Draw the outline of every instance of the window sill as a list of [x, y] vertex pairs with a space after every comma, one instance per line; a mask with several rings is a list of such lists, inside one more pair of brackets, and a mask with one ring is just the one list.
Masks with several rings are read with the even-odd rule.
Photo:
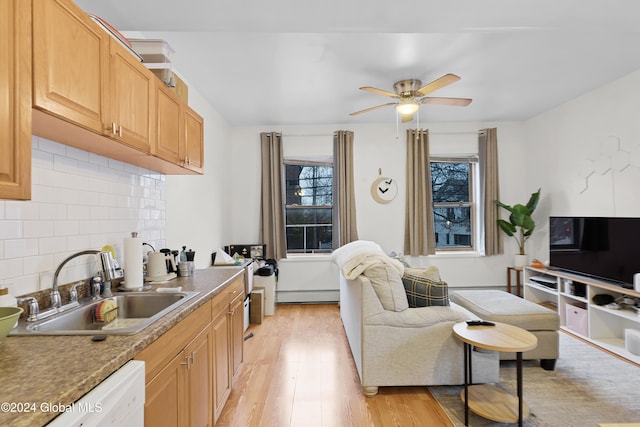
[[332, 261], [332, 254], [328, 253], [324, 253], [322, 254], [287, 254], [287, 258], [280, 261], [283, 262], [293, 262], [326, 261]]
[[451, 251], [449, 252], [437, 252], [434, 256], [437, 258], [469, 258], [480, 257], [485, 256], [477, 251]]

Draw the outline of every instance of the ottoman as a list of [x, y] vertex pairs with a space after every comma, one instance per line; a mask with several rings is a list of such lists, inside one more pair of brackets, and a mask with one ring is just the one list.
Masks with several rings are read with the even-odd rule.
[[[523, 353], [523, 359], [540, 359], [542, 368], [549, 370], [554, 370], [556, 360], [559, 356], [559, 338], [558, 333], [560, 320], [558, 313], [535, 303], [506, 292], [497, 290], [466, 290], [450, 292], [449, 296], [451, 301], [465, 308], [484, 320], [500, 322], [520, 327], [534, 334], [538, 340], [538, 346], [534, 349]], [[500, 360], [515, 360], [515, 353], [501, 353]]]

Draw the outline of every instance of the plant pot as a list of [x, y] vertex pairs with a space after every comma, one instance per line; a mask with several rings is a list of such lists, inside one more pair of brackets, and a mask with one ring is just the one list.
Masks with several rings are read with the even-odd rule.
[[514, 266], [517, 267], [523, 267], [527, 265], [528, 265], [528, 255], [521, 255], [517, 254], [519, 255], [514, 255]]

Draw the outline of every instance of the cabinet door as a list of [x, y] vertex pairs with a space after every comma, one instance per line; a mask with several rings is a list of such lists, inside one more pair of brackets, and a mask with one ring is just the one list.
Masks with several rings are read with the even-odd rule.
[[203, 136], [204, 126], [202, 117], [189, 107], [185, 105], [184, 108], [184, 135], [184, 153], [181, 157], [184, 162], [184, 166], [189, 169], [199, 172], [203, 171], [204, 152], [203, 148], [204, 142]]
[[213, 368], [212, 363], [212, 356], [213, 346], [211, 340], [211, 328], [207, 327], [196, 339], [185, 348], [186, 357], [189, 358], [188, 365], [188, 371], [187, 394], [184, 399], [188, 406], [189, 421], [188, 425], [191, 427], [205, 427], [212, 426], [212, 372]]
[[175, 427], [188, 426], [188, 415], [185, 407], [186, 403], [184, 399], [186, 378], [185, 371], [185, 355], [183, 351], [164, 367], [152, 380], [147, 383], [145, 391], [145, 409], [144, 418], [146, 427]]
[[0, 2], [0, 154], [0, 199], [30, 199], [31, 195], [31, 56], [31, 3], [23, 0], [9, 0]]
[[110, 43], [110, 78], [109, 82], [110, 94], [109, 98], [110, 114], [105, 120], [106, 132], [107, 136], [123, 142], [146, 153], [150, 153], [154, 128], [152, 124], [155, 120], [154, 102], [156, 89], [155, 85], [156, 77], [136, 58], [116, 41], [112, 39]]
[[157, 136], [155, 145], [152, 152], [156, 156], [176, 164], [180, 164], [181, 130], [183, 126], [183, 116], [181, 112], [181, 100], [169, 89], [160, 83], [157, 83], [156, 97], [156, 115], [157, 119], [156, 126], [156, 132]]
[[244, 293], [234, 299], [231, 304], [230, 319], [230, 329], [231, 355], [230, 359], [231, 363], [231, 374], [233, 379], [237, 373], [243, 360], [243, 345], [244, 341], [243, 337], [244, 329], [244, 308], [243, 304], [244, 298]]
[[33, 99], [34, 107], [46, 111], [99, 133], [104, 131], [103, 120], [107, 108], [106, 89], [108, 81], [109, 42], [111, 37], [93, 22], [83, 11], [70, 1], [66, 0], [33, 1]]
[[212, 335], [214, 347], [213, 356], [214, 356], [213, 367], [214, 371], [213, 390], [214, 424], [218, 418], [230, 393], [231, 387], [231, 379], [229, 365], [229, 355], [230, 351], [229, 342], [229, 316], [227, 312], [227, 307], [212, 321]]

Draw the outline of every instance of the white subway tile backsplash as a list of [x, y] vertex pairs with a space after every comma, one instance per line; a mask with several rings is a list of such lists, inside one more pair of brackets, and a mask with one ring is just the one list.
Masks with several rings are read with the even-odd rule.
[[40, 218], [39, 209], [39, 205], [37, 202], [27, 201], [19, 202], [21, 201], [7, 201], [5, 205], [5, 218], [9, 220], [36, 220]]
[[66, 146], [53, 141], [48, 140], [44, 138], [37, 138], [38, 144], [38, 151], [42, 151], [42, 152], [61, 155], [65, 155], [66, 151]]
[[23, 266], [24, 274], [27, 275], [37, 274], [48, 271], [53, 271], [56, 266], [54, 262], [54, 254], [46, 254], [48, 255], [29, 256], [23, 258]]
[[6, 279], [5, 283], [11, 283], [10, 287], [9, 285], [10, 294], [14, 296], [18, 296], [34, 292], [41, 290], [39, 286], [39, 274], [27, 274], [20, 276]]
[[[32, 137], [32, 201], [0, 201], [0, 281], [11, 281], [16, 296], [51, 287], [53, 272], [60, 262], [70, 254], [87, 249], [99, 249], [105, 245], [115, 246], [118, 259], [122, 261], [122, 241], [133, 231], [154, 242], [158, 249], [165, 245], [165, 177], [154, 172], [37, 137]], [[84, 279], [95, 273], [98, 265], [89, 257], [81, 257], [90, 259], [66, 265], [60, 283]]]
[[70, 205], [65, 206], [66, 214], [66, 219], [73, 220], [78, 220], [90, 218], [92, 208], [90, 206], [82, 205], [74, 205], [70, 204]]
[[68, 212], [68, 206], [64, 205], [57, 204], [51, 203], [39, 203], [38, 206], [39, 215], [39, 219], [44, 220], [59, 220], [74, 219], [69, 217]]
[[4, 241], [4, 258], [8, 259], [11, 258], [21, 258], [29, 256], [33, 256], [38, 254], [38, 239], [9, 239]]
[[23, 274], [23, 263], [22, 258], [6, 258], [1, 260], [0, 261], [0, 279], [5, 280], [10, 278], [22, 276]]
[[22, 238], [23, 236], [23, 221], [6, 220], [2, 220], [0, 223], [0, 240]]
[[89, 160], [89, 153], [83, 150], [81, 150], [71, 146], [67, 146], [66, 149], [66, 156], [71, 159], [74, 159], [86, 164]]
[[47, 237], [54, 236], [54, 225], [53, 221], [47, 220], [40, 221], [23, 221], [24, 231], [23, 233], [25, 238], [43, 238]]
[[57, 236], [67, 236], [74, 235], [78, 234], [79, 227], [78, 226], [79, 221], [69, 221], [65, 220], [63, 221], [54, 221], [54, 234]]
[[[80, 234], [76, 235], [67, 237], [67, 246], [68, 250], [76, 252], [89, 248], [93, 247], [92, 243], [92, 239], [90, 234]], [[109, 243], [104, 243], [103, 246]]]
[[[93, 153], [89, 153], [89, 157], [88, 162], [91, 165], [96, 165], [101, 166], [108, 167], [108, 160], [106, 157], [98, 155]], [[94, 170], [96, 170], [95, 167]]]
[[58, 170], [48, 169], [44, 169], [39, 172], [39, 176], [40, 184], [48, 187], [59, 188], [66, 188], [68, 185], [68, 181], [69, 175], [63, 172]]
[[67, 239], [64, 237], [48, 237], [44, 238], [38, 238], [39, 248], [39, 254], [56, 254], [67, 251]]

